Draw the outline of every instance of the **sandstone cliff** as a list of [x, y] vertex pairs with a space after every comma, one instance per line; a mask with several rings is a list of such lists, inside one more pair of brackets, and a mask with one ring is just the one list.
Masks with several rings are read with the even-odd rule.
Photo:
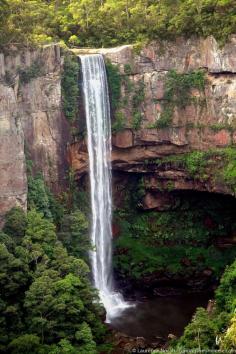
[[[216, 158], [213, 168], [210, 164], [204, 172], [204, 178], [194, 178], [181, 164], [163, 160], [171, 156], [182, 156], [193, 151], [206, 151], [233, 146], [236, 141], [236, 37], [232, 37], [224, 48], [220, 48], [213, 37], [205, 39], [178, 40], [173, 43], [167, 42], [149, 44], [138, 53], [131, 45], [112, 49], [90, 50], [89, 52], [99, 52], [119, 68], [122, 80], [119, 114], [124, 119], [122, 129], [113, 133], [113, 167], [115, 184], [121, 184], [133, 176], [142, 176], [146, 192], [144, 200], [144, 208], [158, 207], [160, 192], [172, 190], [189, 190], [208, 191], [234, 195], [234, 190], [224, 181], [214, 178], [217, 170], [222, 169], [222, 161]], [[0, 217], [13, 206], [19, 205], [26, 209], [27, 189], [26, 160], [33, 160], [34, 171], [41, 171], [48, 184], [56, 193], [63, 188], [67, 166], [67, 146], [69, 139], [69, 126], [62, 112], [61, 82], [63, 59], [59, 46], [52, 45], [37, 50], [12, 53], [8, 55], [0, 54], [0, 134], [1, 138], [0, 149], [0, 183], [1, 187], [0, 202]], [[163, 128], [157, 124], [165, 108], [165, 85], [168, 74], [172, 69], [181, 75], [199, 70], [205, 72], [206, 84], [202, 93], [196, 89], [191, 90], [191, 95], [194, 99], [185, 107], [174, 107], [170, 123]], [[88, 171], [88, 158], [86, 140], [80, 140], [70, 145], [68, 153], [70, 165], [75, 170], [78, 181]], [[84, 107], [80, 107], [82, 121]], [[134, 116], [138, 122], [134, 127]], [[139, 99], [133, 99], [139, 94]]]
[[64, 182], [64, 173], [66, 166], [67, 123], [61, 111], [61, 74], [63, 59], [58, 45], [52, 45], [37, 50], [12, 53], [8, 55], [0, 54], [0, 152], [0, 184], [1, 188], [0, 199], [0, 217], [12, 207], [17, 205], [26, 208], [27, 198], [27, 187], [26, 160], [32, 160], [34, 171], [42, 173], [49, 186], [56, 192], [60, 190]]
[[[230, 41], [221, 49], [213, 37], [205, 39], [194, 39], [188, 40], [180, 39], [175, 42], [153, 43], [142, 49], [138, 55], [131, 45], [108, 50], [104, 49], [95, 51], [101, 53], [114, 64], [118, 65], [122, 78], [122, 89], [121, 106], [118, 112], [124, 121], [123, 128], [113, 134], [113, 169], [131, 174], [142, 173], [147, 191], [146, 204], [152, 206], [153, 194], [161, 190], [167, 190], [171, 184], [171, 190], [194, 190], [216, 192], [230, 194], [234, 193], [226, 183], [213, 178], [216, 170], [221, 168], [221, 164], [215, 164], [213, 169], [209, 167], [207, 171], [208, 179], [192, 178], [186, 170], [174, 164], [161, 164], [156, 161], [171, 155], [179, 156], [194, 151], [206, 151], [223, 148], [234, 145], [236, 140], [236, 37], [232, 37]], [[170, 70], [175, 70], [179, 75], [203, 70], [206, 80], [203, 93], [196, 89], [191, 90], [192, 100], [184, 107], [174, 107], [171, 118], [171, 122], [167, 125], [158, 127], [158, 123], [165, 106], [165, 86], [166, 78]], [[82, 141], [71, 146], [71, 154], [72, 166], [76, 170], [78, 180], [87, 171], [87, 157], [86, 142]], [[139, 91], [140, 82], [143, 86], [143, 99], [134, 101], [134, 95]], [[134, 126], [134, 114], [138, 114], [139, 126]]]

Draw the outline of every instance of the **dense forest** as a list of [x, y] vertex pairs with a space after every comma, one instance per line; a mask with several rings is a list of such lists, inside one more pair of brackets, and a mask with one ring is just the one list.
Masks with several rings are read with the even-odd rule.
[[87, 261], [87, 252], [91, 247], [88, 234], [88, 222], [84, 212], [78, 209], [75, 201], [68, 203], [68, 195], [59, 203], [48, 190], [41, 176], [34, 177], [29, 177], [29, 210], [26, 215], [21, 208], [13, 208], [6, 216], [6, 221], [3, 229], [0, 233], [0, 278], [1, 292], [0, 309], [1, 313], [0, 346], [0, 353], [30, 354], [37, 353], [70, 353], [79, 354], [97, 353], [99, 344], [104, 343], [106, 334], [106, 329], [102, 322], [103, 310], [98, 301], [97, 291], [92, 287], [88, 276], [89, 268], [85, 261]]
[[126, 43], [144, 43], [149, 40], [158, 39], [173, 39], [177, 36], [182, 35], [188, 37], [194, 35], [206, 37], [211, 34], [223, 44], [229, 35], [236, 32], [236, 6], [234, 0], [164, 0], [160, 1], [150, 0], [70, 0], [1, 0], [0, 19], [0, 46], [16, 45], [43, 44], [55, 41], [61, 41], [70, 46], [113, 46]]

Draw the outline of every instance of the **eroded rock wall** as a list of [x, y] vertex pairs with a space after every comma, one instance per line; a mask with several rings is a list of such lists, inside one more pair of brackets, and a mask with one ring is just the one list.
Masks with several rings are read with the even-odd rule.
[[[181, 155], [194, 151], [208, 151], [212, 149], [224, 148], [235, 144], [236, 140], [236, 39], [234, 35], [222, 49], [217, 43], [214, 38], [210, 37], [206, 39], [179, 39], [175, 42], [151, 43], [137, 55], [132, 46], [125, 46], [113, 49], [96, 51], [101, 53], [114, 64], [118, 65], [121, 74], [124, 78], [122, 82], [121, 112], [125, 120], [123, 128], [113, 134], [113, 153], [112, 158], [114, 171], [124, 171], [130, 173], [143, 173], [147, 190], [156, 192], [161, 189], [166, 189], [171, 180], [172, 189], [185, 189], [232, 194], [232, 190], [225, 184], [211, 179], [211, 173], [209, 169], [209, 178], [204, 180], [193, 180], [186, 170], [175, 168], [170, 165], [164, 168], [150, 165], [150, 161], [172, 155]], [[205, 72], [206, 83], [203, 92], [193, 88], [191, 96], [196, 99], [183, 108], [175, 106], [171, 119], [171, 124], [162, 128], [156, 128], [155, 125], [160, 118], [165, 106], [165, 80], [171, 69], [181, 74], [199, 70], [200, 69]], [[88, 170], [86, 145], [84, 141], [71, 146], [71, 160], [79, 178]], [[144, 96], [138, 107], [134, 107], [133, 99], [134, 93], [140, 83], [144, 84]], [[134, 111], [142, 116], [139, 128], [134, 128]], [[152, 198], [149, 194], [147, 198], [149, 205]], [[129, 90], [130, 82], [133, 89]]]
[[46, 181], [53, 191], [60, 192], [65, 181], [66, 157], [66, 147], [68, 139], [68, 126], [61, 109], [61, 76], [63, 60], [59, 46], [52, 45], [33, 51], [27, 51], [12, 53], [8, 55], [0, 54], [0, 172], [0, 218], [12, 207], [18, 205], [26, 209], [27, 199], [27, 186], [26, 159], [33, 161], [33, 171], [42, 173]]

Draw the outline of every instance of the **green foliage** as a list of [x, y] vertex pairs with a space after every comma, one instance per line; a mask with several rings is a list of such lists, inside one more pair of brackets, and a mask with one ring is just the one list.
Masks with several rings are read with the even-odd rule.
[[162, 112], [160, 116], [156, 121], [151, 127], [152, 128], [162, 129], [166, 128], [170, 126], [172, 122], [173, 110], [171, 107], [165, 107], [164, 111]]
[[224, 209], [214, 198], [208, 200], [206, 205], [204, 201], [193, 196], [187, 200], [185, 198], [174, 201], [176, 204], [174, 210], [162, 212], [153, 211], [148, 213], [140, 210], [134, 210], [134, 205], [138, 208], [142, 201], [145, 186], [140, 180], [136, 187], [129, 189], [130, 197], [126, 210], [119, 210], [115, 216], [115, 221], [119, 226], [120, 234], [115, 243], [115, 268], [122, 276], [126, 276], [139, 280], [146, 276], [156, 272], [166, 273], [173, 276], [180, 276], [183, 278], [199, 275], [206, 269], [211, 269], [213, 277], [218, 279], [227, 264], [233, 260], [236, 254], [236, 249], [220, 250], [214, 245], [218, 237], [225, 237], [234, 232], [236, 225], [234, 221], [233, 211], [230, 206]]
[[143, 81], [139, 81], [137, 86], [135, 88], [132, 99], [133, 118], [132, 121], [132, 128], [136, 130], [140, 129], [142, 121], [142, 114], [140, 111], [140, 106], [143, 102], [145, 97], [145, 93], [144, 91], [145, 85]]
[[214, 149], [207, 151], [193, 151], [193, 152], [180, 155], [171, 155], [161, 160], [157, 160], [156, 162], [158, 165], [171, 164], [179, 168], [185, 169], [189, 173], [192, 178], [203, 180], [207, 179], [211, 177], [213, 180], [222, 182], [229, 186], [235, 194], [236, 190], [236, 151], [235, 147], [229, 147], [221, 149]]
[[32, 63], [32, 65], [23, 69], [19, 69], [18, 71], [20, 80], [21, 83], [26, 84], [30, 82], [30, 81], [43, 75], [44, 73], [43, 67], [43, 63], [39, 61], [36, 61]]
[[88, 252], [91, 248], [91, 245], [89, 237], [88, 228], [88, 222], [85, 216], [80, 210], [76, 210], [70, 214], [66, 214], [62, 219], [60, 231], [58, 236], [59, 238], [67, 249], [69, 253], [79, 258], [85, 258]]
[[11, 341], [11, 343], [9, 345], [9, 349], [12, 354], [23, 354], [21, 353], [28, 354], [38, 354], [40, 349], [40, 339], [38, 336], [31, 334], [25, 334]]
[[230, 147], [223, 150], [222, 151], [224, 162], [224, 166], [225, 164], [222, 174], [223, 180], [230, 186], [231, 186], [235, 193], [236, 191], [236, 149], [234, 148], [230, 148]]
[[[18, 243], [13, 242], [16, 235], [12, 236], [0, 233], [0, 339], [0, 351], [4, 353], [21, 354], [44, 354], [49, 353], [54, 354], [69, 353], [74, 354], [97, 353], [97, 345], [103, 342], [106, 331], [100, 319], [102, 312], [97, 300], [97, 296], [90, 284], [88, 277], [89, 269], [83, 260], [70, 255], [57, 238], [55, 225], [41, 214], [34, 210], [30, 210], [27, 215], [25, 231]], [[66, 227], [68, 247], [72, 247], [68, 240], [74, 237], [82, 237], [82, 233], [87, 231], [87, 222], [83, 215], [79, 212], [69, 215], [67, 221], [73, 224]], [[8, 229], [13, 233], [15, 225]], [[78, 247], [77, 253], [82, 252]], [[11, 216], [15, 214], [13, 209]]]
[[220, 349], [223, 351], [227, 351], [229, 352], [236, 349], [236, 316], [234, 315], [231, 320], [231, 322], [224, 336], [222, 337], [220, 345]]
[[45, 217], [49, 218], [53, 217], [52, 216], [50, 209], [50, 205], [49, 198], [47, 191], [42, 175], [38, 174], [36, 177], [28, 176], [28, 208], [31, 209], [35, 208], [37, 211], [42, 212]]
[[176, 351], [195, 349], [206, 351], [215, 349], [216, 350], [229, 352], [235, 350], [236, 345], [235, 338], [235, 318], [236, 296], [236, 261], [234, 261], [232, 265], [227, 268], [223, 275], [219, 286], [216, 291], [216, 303], [215, 307], [211, 313], [208, 313], [205, 309], [201, 308], [197, 309], [196, 313], [193, 318], [190, 324], [186, 327], [183, 335], [172, 348]]
[[66, 53], [64, 60], [63, 72], [62, 81], [62, 92], [63, 110], [66, 117], [71, 123], [76, 120], [78, 113], [78, 106], [79, 90], [78, 83], [79, 67], [78, 58], [74, 55], [70, 53]]
[[125, 127], [125, 117], [123, 113], [119, 111], [115, 113], [115, 120], [112, 125], [112, 130], [115, 134], [116, 133], [123, 130]]
[[25, 213], [22, 208], [16, 207], [14, 208], [13, 208], [6, 214], [5, 218], [5, 222], [3, 230], [4, 232], [13, 238], [17, 237], [20, 238], [24, 236], [26, 228], [27, 222], [26, 216]]
[[145, 96], [145, 91], [144, 93], [145, 85], [144, 83], [141, 79], [138, 83], [137, 87], [135, 88], [134, 93], [132, 100], [133, 106], [134, 109], [138, 107], [144, 100]]
[[113, 112], [119, 107], [119, 103], [121, 96], [121, 77], [118, 66], [111, 63], [111, 61], [107, 60], [106, 63], [107, 76], [108, 78], [109, 90], [111, 94], [111, 104]]
[[198, 151], [196, 151], [191, 153], [186, 156], [185, 164], [186, 168], [190, 175], [190, 176], [194, 176], [198, 175], [202, 176], [207, 165], [207, 163], [208, 163], [204, 152]]
[[57, 223], [59, 223], [63, 215], [64, 211], [63, 207], [52, 194], [49, 190], [45, 184], [42, 174], [38, 174], [34, 177], [31, 175], [28, 176], [28, 209], [35, 209], [43, 214], [47, 218], [51, 218]]
[[132, 73], [132, 68], [130, 64], [125, 64], [124, 67], [124, 73], [127, 75], [131, 75]]
[[205, 75], [204, 71], [194, 71], [187, 73], [182, 74], [178, 73], [174, 70], [168, 72], [166, 79], [165, 87], [164, 99], [170, 102], [173, 102], [175, 106], [180, 108], [184, 108], [191, 103], [193, 99], [191, 95], [191, 90], [196, 89], [200, 91], [204, 91], [205, 85]]
[[152, 1], [148, 2], [142, 0], [118, 1], [110, 0], [100, 1], [88, 0], [84, 1], [80, 0], [60, 1], [52, 0], [48, 2], [41, 0], [34, 1], [26, 0], [2, 0], [0, 16], [0, 43], [1, 47], [15, 43], [22, 46], [29, 44], [33, 45], [58, 41], [72, 46], [77, 45], [88, 47], [99, 47], [114, 46], [126, 43], [136, 43], [135, 49], [140, 52], [140, 47], [148, 41], [157, 39], [162, 40], [168, 39], [172, 40], [181, 35], [185, 37], [200, 36], [204, 37], [212, 35], [223, 44], [231, 34], [236, 33], [235, 16], [235, 0], [203, 0], [195, 1], [191, 0], [175, 1], [164, 0], [156, 2]]
[[84, 323], [82, 323], [79, 329], [76, 333], [75, 336], [76, 336], [76, 340], [79, 341], [80, 353], [83, 354], [92, 353], [90, 354], [95, 354], [97, 353], [96, 348], [96, 344], [93, 340], [93, 338], [90, 327], [88, 325], [85, 321]]
[[182, 74], [178, 73], [174, 70], [170, 70], [167, 75], [165, 82], [163, 111], [153, 125], [149, 126], [149, 128], [157, 128], [162, 129], [170, 126], [174, 112], [175, 108], [184, 109], [189, 105], [195, 102], [196, 98], [192, 96], [192, 90], [195, 89], [199, 91], [199, 92], [203, 92], [206, 84], [205, 73], [202, 71], [194, 71], [187, 73]]
[[137, 111], [137, 113], [136, 111], [133, 115], [132, 123], [132, 127], [135, 131], [136, 130], [140, 129], [142, 121], [142, 115], [141, 113]]
[[178, 343], [178, 347], [188, 349], [197, 349], [201, 350], [212, 349], [216, 349], [215, 338], [216, 338], [217, 330], [216, 324], [209, 318], [209, 315], [206, 310], [202, 308], [199, 308], [194, 316], [192, 322], [185, 328], [184, 334], [181, 338]]
[[228, 266], [221, 280], [220, 285], [217, 290], [216, 293], [216, 299], [219, 310], [224, 311], [228, 311], [226, 312], [232, 313], [235, 311], [236, 305], [236, 260], [229, 268]]
[[224, 129], [229, 130], [227, 131], [232, 131], [233, 129], [231, 125], [230, 124], [222, 123], [218, 123], [210, 125], [210, 127], [214, 132], [218, 132]]

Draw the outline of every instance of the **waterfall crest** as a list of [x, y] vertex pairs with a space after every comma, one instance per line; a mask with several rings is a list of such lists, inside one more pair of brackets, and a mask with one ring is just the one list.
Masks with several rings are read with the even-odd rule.
[[83, 85], [83, 90], [85, 106], [89, 160], [90, 183], [91, 195], [92, 222], [91, 237], [92, 243], [95, 247], [95, 251], [91, 252], [91, 257], [93, 277], [95, 286], [99, 291], [100, 298], [103, 303], [107, 313], [107, 323], [113, 317], [117, 316], [127, 305], [124, 301], [122, 295], [114, 290], [112, 271], [112, 202], [111, 179], [111, 129], [110, 108], [109, 95], [105, 64], [102, 55], [97, 54], [95, 55], [81, 55], [80, 58], [82, 67]]

